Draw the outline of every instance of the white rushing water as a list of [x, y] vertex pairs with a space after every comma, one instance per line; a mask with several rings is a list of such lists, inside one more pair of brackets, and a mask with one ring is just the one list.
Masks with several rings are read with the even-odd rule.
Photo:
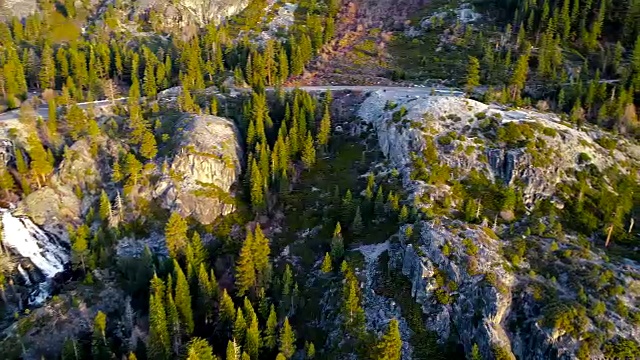
[[[58, 274], [64, 271], [65, 264], [69, 262], [69, 251], [57, 237], [44, 231], [30, 220], [28, 217], [16, 217], [9, 211], [5, 209], [0, 209], [0, 213], [3, 227], [2, 240], [5, 247], [11, 250], [14, 254], [27, 259], [41, 272], [45, 279], [32, 294], [30, 301], [33, 304], [38, 304], [48, 297], [52, 279]], [[25, 279], [26, 285], [31, 282], [27, 273], [21, 266], [18, 266], [18, 270]]]

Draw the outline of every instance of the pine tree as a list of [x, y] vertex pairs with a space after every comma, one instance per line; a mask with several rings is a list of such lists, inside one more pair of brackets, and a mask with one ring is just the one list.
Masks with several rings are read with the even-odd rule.
[[469, 60], [467, 68], [466, 82], [465, 87], [467, 94], [471, 94], [476, 87], [480, 85], [480, 65], [479, 60], [475, 57], [469, 55]]
[[398, 222], [401, 224], [403, 224], [407, 222], [408, 221], [409, 213], [408, 209], [406, 205], [403, 205], [399, 214], [398, 218]]
[[39, 76], [39, 84], [41, 89], [50, 88], [55, 88], [55, 65], [53, 57], [53, 51], [49, 43], [45, 42], [42, 52], [41, 56]]
[[343, 293], [344, 301], [342, 310], [345, 321], [345, 330], [350, 334], [358, 338], [364, 331], [364, 327], [365, 319], [364, 312], [361, 306], [358, 291], [357, 280], [351, 274], [351, 277], [347, 276], [347, 281], [344, 286]]
[[524, 53], [520, 56], [517, 62], [512, 76], [509, 84], [510, 86], [511, 99], [515, 101], [519, 101], [521, 92], [524, 87], [526, 81], [527, 75], [529, 68], [529, 63], [530, 49], [526, 49]]
[[[214, 299], [217, 299], [217, 282], [215, 285], [215, 289], [210, 279], [209, 274], [208, 274], [204, 263], [200, 263], [198, 273], [198, 309], [202, 317], [200, 317], [206, 325], [212, 322], [214, 313], [213, 309]], [[212, 271], [213, 277], [215, 281], [215, 275]]]
[[243, 343], [246, 332], [247, 326], [242, 309], [239, 306], [236, 310], [236, 315], [233, 328], [233, 338], [239, 343]]
[[106, 336], [106, 316], [102, 311], [98, 311], [94, 319], [94, 332], [98, 334], [102, 342], [106, 345], [107, 341]]
[[282, 282], [282, 293], [283, 297], [289, 296], [291, 293], [291, 289], [293, 281], [293, 275], [291, 270], [291, 266], [287, 263], [285, 266], [285, 270], [283, 274], [281, 284]]
[[0, 187], [4, 192], [5, 196], [9, 196], [9, 193], [15, 190], [16, 186], [14, 179], [10, 172], [7, 170], [5, 166], [0, 166]]
[[101, 221], [105, 224], [108, 222], [111, 217], [111, 204], [109, 199], [105, 191], [103, 190], [102, 190], [100, 198], [99, 213]]
[[188, 274], [188, 278], [191, 279], [196, 276], [196, 271], [199, 271], [200, 265], [204, 263], [208, 256], [206, 250], [199, 234], [196, 230], [195, 230], [187, 247], [189, 249], [187, 258]]
[[256, 360], [258, 359], [260, 343], [260, 338], [257, 317], [253, 321], [252, 320], [246, 330], [244, 350], [250, 355], [251, 360]]
[[329, 253], [327, 252], [324, 257], [321, 267], [321, 271], [324, 273], [328, 273], [332, 271], [332, 261]]
[[170, 339], [169, 337], [165, 312], [162, 300], [162, 297], [157, 297], [152, 294], [151, 293], [149, 303], [149, 337], [147, 345], [147, 351], [150, 359], [164, 360], [169, 359], [170, 349]]
[[310, 131], [308, 131], [305, 141], [303, 145], [301, 158], [306, 168], [309, 169], [315, 164], [316, 158], [316, 153], [314, 145], [313, 138]]
[[333, 236], [331, 244], [331, 257], [336, 260], [341, 259], [344, 254], [344, 245], [342, 236], [340, 223], [338, 222], [336, 225]]
[[118, 160], [119, 159], [116, 159], [112, 167], [112, 174], [111, 178], [113, 182], [117, 183], [121, 181], [122, 180], [122, 176], [120, 164]]
[[151, 131], [147, 130], [143, 133], [140, 149], [140, 154], [145, 158], [151, 160], [156, 157], [157, 151], [157, 145], [155, 137]]
[[280, 352], [284, 355], [286, 359], [290, 359], [295, 352], [295, 336], [291, 327], [289, 323], [288, 317], [285, 317], [284, 323], [280, 333], [279, 342], [279, 348]]
[[176, 259], [183, 254], [187, 243], [187, 232], [188, 226], [185, 220], [177, 213], [173, 211], [165, 228], [166, 245], [172, 258]]
[[225, 289], [222, 290], [220, 301], [220, 310], [219, 312], [220, 316], [220, 320], [228, 325], [233, 324], [235, 317], [235, 307], [233, 301]]
[[265, 205], [263, 181], [264, 181], [259, 168], [255, 159], [254, 158], [251, 168], [251, 176], [250, 180], [251, 188], [250, 186], [251, 194], [251, 203], [254, 209], [254, 211], [258, 212], [262, 210]]
[[166, 315], [170, 341], [172, 345], [173, 353], [178, 354], [181, 345], [182, 329], [180, 322], [179, 314], [172, 293], [173, 289], [169, 285], [166, 290]]
[[71, 238], [72, 246], [72, 257], [73, 261], [76, 266], [79, 264], [81, 265], [84, 273], [86, 272], [85, 260], [89, 253], [88, 248], [88, 243], [87, 238], [89, 234], [90, 229], [84, 224], [78, 228]]
[[362, 218], [361, 213], [360, 206], [356, 207], [356, 212], [353, 221], [351, 225], [351, 232], [356, 235], [360, 235], [361, 234], [364, 227]]
[[187, 360], [215, 360], [216, 358], [213, 354], [213, 349], [206, 340], [201, 338], [195, 337], [189, 342], [187, 350]]
[[323, 116], [321, 120], [320, 125], [318, 131], [317, 140], [319, 145], [325, 147], [328, 145], [331, 128], [331, 117], [330, 112], [328, 104], [325, 108]]
[[255, 248], [254, 241], [254, 236], [248, 231], [245, 240], [241, 249], [236, 267], [236, 287], [238, 291], [238, 295], [242, 296], [256, 284], [256, 276], [255, 265], [252, 252]]
[[194, 329], [194, 324], [191, 303], [191, 298], [188, 283], [184, 274], [177, 261], [174, 259], [174, 270], [176, 278], [175, 301], [180, 317], [181, 323], [187, 334], [192, 334]]
[[475, 344], [472, 346], [471, 356], [470, 354], [471, 360], [483, 360], [483, 358], [481, 354], [477, 343], [473, 343]]
[[277, 326], [277, 319], [274, 305], [271, 304], [269, 315], [266, 324], [266, 328], [264, 334], [264, 339], [263, 346], [268, 350], [272, 350], [275, 348], [277, 340], [276, 328]]
[[226, 360], [241, 360], [241, 350], [234, 339], [228, 341], [228, 344], [226, 352]]
[[128, 177], [127, 181], [127, 185], [132, 186], [137, 185], [140, 177], [143, 166], [137, 159], [134, 154], [128, 153], [125, 159], [125, 170]]
[[382, 186], [379, 186], [376, 194], [374, 206], [374, 210], [376, 215], [379, 219], [383, 219], [385, 212], [384, 203], [384, 199], [383, 190]]
[[20, 148], [16, 148], [15, 151], [16, 164], [16, 168], [19, 174], [23, 175], [27, 173], [29, 168], [26, 161], [22, 151]]
[[398, 322], [396, 319], [392, 319], [389, 324], [389, 327], [387, 331], [380, 340], [376, 347], [378, 352], [377, 359], [384, 360], [400, 360], [402, 353], [402, 342], [399, 329]]
[[29, 153], [31, 160], [31, 166], [32, 174], [36, 181], [39, 187], [46, 182], [47, 176], [53, 172], [53, 165], [48, 161], [47, 154], [40, 140], [36, 134], [32, 133], [27, 140], [30, 148]]
[[256, 277], [256, 283], [261, 286], [266, 287], [269, 281], [271, 269], [271, 265], [269, 260], [270, 250], [269, 239], [265, 237], [259, 224], [257, 224], [255, 230], [252, 245], [251, 243], [253, 261]]
[[309, 359], [314, 359], [315, 357], [315, 347], [313, 343], [313, 342], [308, 343], [307, 341], [305, 344], [305, 348], [306, 358]]

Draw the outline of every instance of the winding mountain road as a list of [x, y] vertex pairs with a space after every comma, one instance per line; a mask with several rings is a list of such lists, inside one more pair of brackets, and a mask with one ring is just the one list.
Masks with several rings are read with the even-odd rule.
[[[458, 90], [426, 87], [422, 87], [376, 86], [352, 86], [331, 85], [327, 86], [309, 86], [291, 87], [283, 88], [287, 91], [291, 91], [298, 89], [310, 92], [341, 91], [367, 92], [380, 91], [390, 91], [397, 92], [408, 95], [426, 96], [430, 95], [445, 96], [464, 96], [463, 92]], [[111, 105], [113, 101], [107, 100], [100, 100], [91, 102], [77, 103], [76, 105], [83, 109], [87, 109], [91, 106], [98, 108], [106, 107]], [[20, 116], [20, 109], [16, 109], [0, 114], [0, 121], [6, 121], [17, 120]], [[41, 118], [46, 120], [48, 117], [48, 105], [44, 104], [36, 109], [36, 115]], [[117, 102], [123, 102], [127, 100], [126, 96], [113, 100]], [[267, 90], [274, 90], [274, 88], [267, 88]]]

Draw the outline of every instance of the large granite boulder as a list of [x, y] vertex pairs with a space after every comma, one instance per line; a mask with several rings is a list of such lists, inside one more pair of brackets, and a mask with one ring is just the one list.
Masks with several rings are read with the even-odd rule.
[[227, 119], [213, 116], [190, 116], [183, 119], [178, 126], [179, 139], [177, 147], [168, 165], [163, 167], [162, 177], [158, 182], [154, 191], [154, 197], [159, 199], [162, 206], [172, 211], [176, 211], [185, 217], [192, 216], [202, 223], [207, 224], [213, 222], [218, 216], [228, 214], [234, 210], [233, 187], [239, 177], [241, 169], [242, 150], [238, 140], [238, 132], [233, 122]]

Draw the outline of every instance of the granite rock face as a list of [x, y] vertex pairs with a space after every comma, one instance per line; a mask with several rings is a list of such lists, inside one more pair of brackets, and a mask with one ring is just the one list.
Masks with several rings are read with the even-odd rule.
[[192, 216], [205, 225], [214, 221], [218, 216], [228, 214], [235, 209], [233, 198], [233, 187], [239, 179], [241, 168], [242, 151], [239, 141], [237, 129], [231, 120], [213, 116], [190, 116], [181, 121], [178, 145], [173, 156], [167, 166], [163, 166], [162, 177], [158, 182], [154, 191], [154, 197], [160, 199], [163, 207], [179, 213], [185, 217]]

